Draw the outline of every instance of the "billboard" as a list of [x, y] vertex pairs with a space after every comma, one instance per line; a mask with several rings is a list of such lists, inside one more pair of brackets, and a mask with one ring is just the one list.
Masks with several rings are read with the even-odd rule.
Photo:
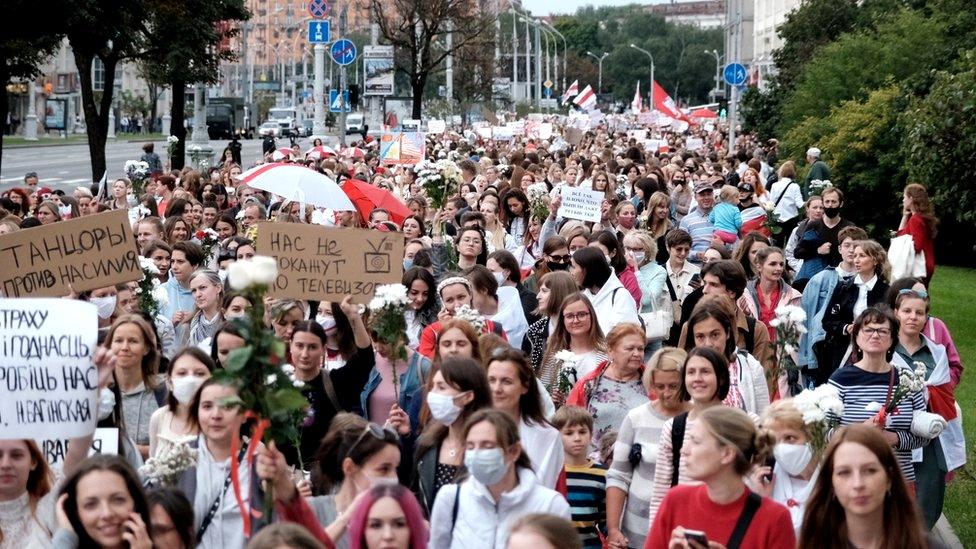
[[390, 45], [368, 45], [363, 47], [363, 59], [365, 78], [364, 96], [388, 96], [394, 94], [394, 75], [395, 71], [394, 58], [394, 47]]
[[46, 129], [65, 130], [67, 122], [67, 99], [46, 99], [44, 125]]

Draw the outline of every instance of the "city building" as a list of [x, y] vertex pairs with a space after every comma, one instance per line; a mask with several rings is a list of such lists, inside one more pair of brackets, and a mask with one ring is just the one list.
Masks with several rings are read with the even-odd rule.
[[651, 13], [662, 15], [667, 22], [693, 25], [705, 29], [724, 27], [726, 20], [726, 0], [707, 0], [675, 1], [646, 5], [645, 10]]

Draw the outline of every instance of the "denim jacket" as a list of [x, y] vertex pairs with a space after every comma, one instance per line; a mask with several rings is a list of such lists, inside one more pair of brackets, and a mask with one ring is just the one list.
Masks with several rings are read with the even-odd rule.
[[[431, 365], [430, 360], [418, 353], [413, 353], [408, 360], [407, 371], [400, 375], [399, 390], [399, 400], [398, 404], [409, 416], [414, 433], [419, 432], [419, 416], [424, 397], [423, 390]], [[374, 366], [361, 394], [361, 406], [365, 417], [369, 412], [368, 401], [371, 394], [381, 384], [381, 375]]]
[[801, 334], [798, 361], [798, 366], [817, 370], [818, 364], [813, 350], [814, 344], [826, 339], [826, 332], [823, 326], [823, 318], [835, 288], [840, 281], [840, 276], [835, 268], [829, 267], [813, 276], [805, 287], [802, 296], [801, 305], [807, 317], [806, 333]]

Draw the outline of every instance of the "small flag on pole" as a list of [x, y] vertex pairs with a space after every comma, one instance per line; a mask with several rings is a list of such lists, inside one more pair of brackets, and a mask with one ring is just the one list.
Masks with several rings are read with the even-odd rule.
[[597, 102], [597, 98], [590, 85], [587, 85], [575, 99], [572, 102], [585, 111], [589, 111], [596, 107]]
[[640, 82], [638, 81], [634, 97], [631, 104], [631, 109], [634, 114], [640, 114], [642, 110], [642, 97], [640, 91]]
[[562, 96], [561, 101], [564, 105], [568, 101], [574, 97], [579, 94], [578, 80], [574, 80], [573, 82], [565, 92]]

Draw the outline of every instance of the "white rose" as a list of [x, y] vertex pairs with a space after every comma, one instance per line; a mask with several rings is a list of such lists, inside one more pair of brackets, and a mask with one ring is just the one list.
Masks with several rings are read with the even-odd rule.
[[828, 411], [832, 414], [839, 417], [843, 415], [844, 407], [843, 402], [839, 399], [835, 397], [828, 397], [821, 401], [820, 406], [822, 410]]
[[250, 287], [254, 282], [250, 267], [247, 261], [238, 261], [230, 264], [228, 268], [228, 280], [232, 289], [240, 291]]
[[274, 283], [278, 276], [277, 261], [271, 257], [258, 255], [251, 260], [251, 275], [253, 283], [257, 284], [270, 285]]
[[269, 385], [273, 385], [276, 381], [277, 377], [273, 374], [269, 374], [266, 379], [266, 384]]
[[812, 424], [821, 422], [826, 419], [826, 414], [822, 410], [818, 409], [814, 409], [803, 412], [803, 420], [805, 424]]
[[155, 299], [160, 307], [166, 307], [169, 302], [168, 296], [168, 292], [164, 286], [158, 286], [153, 290], [152, 294]]
[[882, 408], [881, 404], [877, 402], [871, 402], [867, 404], [866, 404], [864, 408], [865, 411], [873, 412], [877, 412], [881, 410]]

